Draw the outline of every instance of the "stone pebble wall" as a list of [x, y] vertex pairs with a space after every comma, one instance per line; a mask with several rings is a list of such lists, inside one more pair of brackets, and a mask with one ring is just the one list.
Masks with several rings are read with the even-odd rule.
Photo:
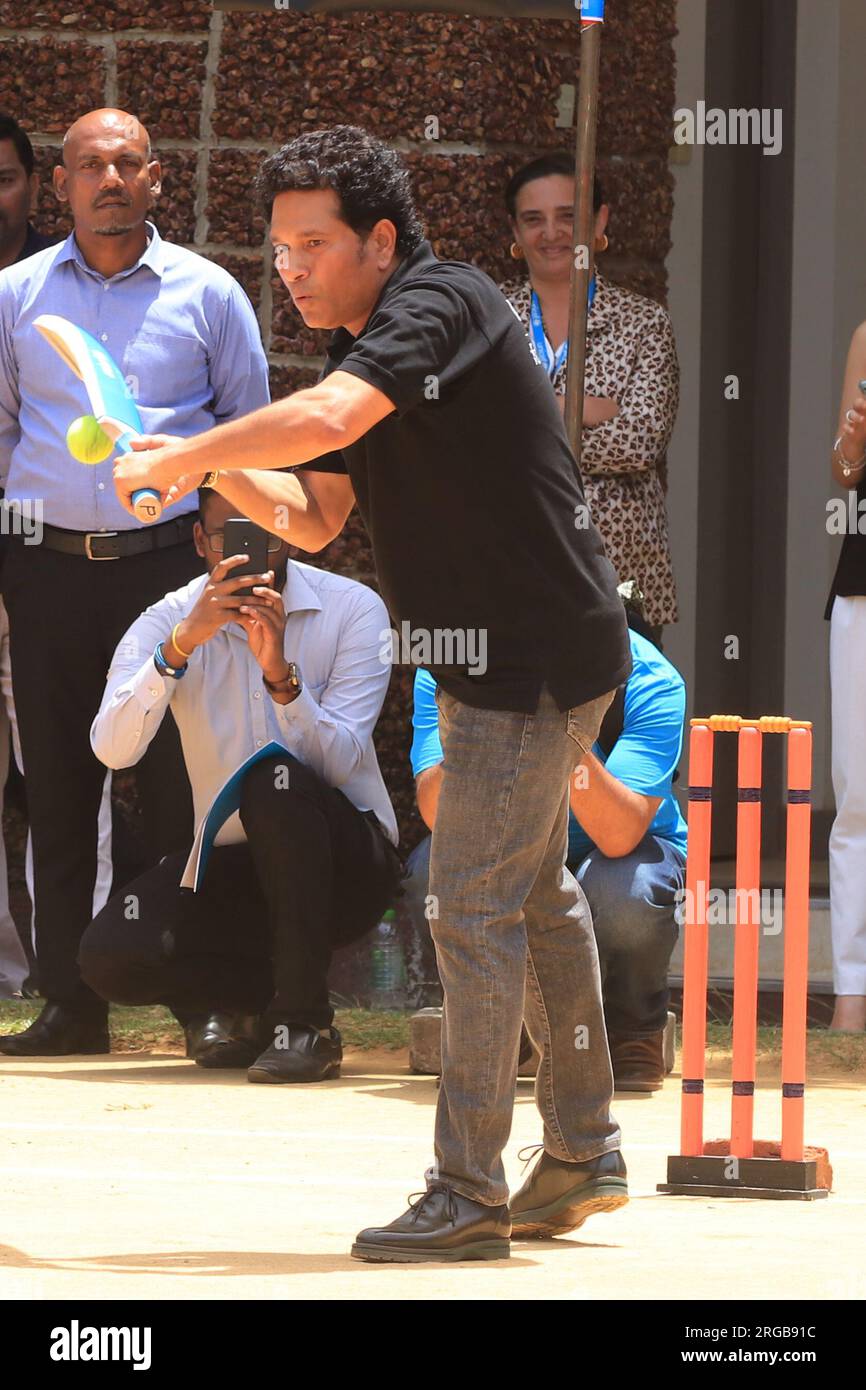
[[[578, 26], [566, 22], [463, 19], [441, 14], [308, 18], [281, 11], [253, 15], [216, 13], [200, 0], [0, 0], [0, 110], [16, 114], [32, 135], [43, 177], [37, 220], [41, 231], [66, 233], [70, 226], [51, 193], [50, 175], [64, 130], [81, 113], [104, 104], [128, 109], [147, 124], [164, 168], [164, 193], [155, 217], [162, 234], [221, 263], [241, 281], [256, 308], [269, 357], [275, 398], [315, 381], [328, 335], [306, 329], [272, 271], [265, 225], [251, 198], [251, 180], [259, 158], [299, 132], [339, 122], [362, 124], [404, 151], [413, 171], [419, 202], [437, 255], [475, 262], [498, 280], [514, 273], [501, 194], [511, 172], [536, 153], [572, 144], [572, 130], [556, 126], [563, 117], [563, 87], [577, 85], [579, 66]], [[612, 0], [602, 46], [598, 166], [612, 210], [607, 270], [612, 279], [664, 299], [674, 185], [667, 166], [674, 104], [674, 0]], [[408, 765], [411, 672], [396, 668], [376, 736], [383, 772], [394, 800], [406, 847], [421, 834]], [[369, 541], [355, 514], [343, 534], [315, 562], [376, 586]], [[427, 138], [431, 115], [438, 121], [438, 141]]]

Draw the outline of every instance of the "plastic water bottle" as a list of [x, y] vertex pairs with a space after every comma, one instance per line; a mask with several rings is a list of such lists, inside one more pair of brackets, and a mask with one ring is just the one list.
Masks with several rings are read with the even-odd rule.
[[395, 910], [389, 909], [384, 914], [380, 923], [376, 929], [372, 951], [371, 992], [371, 1005], [373, 1009], [399, 1011], [405, 1007], [405, 973], [402, 947], [398, 935]]

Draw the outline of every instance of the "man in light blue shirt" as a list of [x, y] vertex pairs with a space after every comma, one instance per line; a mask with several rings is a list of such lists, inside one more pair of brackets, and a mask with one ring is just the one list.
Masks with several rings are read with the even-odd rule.
[[[227, 272], [194, 253], [163, 241], [148, 215], [159, 196], [161, 170], [144, 127], [126, 112], [100, 109], [77, 120], [64, 138], [63, 161], [54, 171], [54, 192], [71, 210], [75, 231], [66, 241], [0, 273], [0, 474], [11, 516], [39, 516], [35, 538], [11, 533], [2, 586], [10, 620], [12, 668], [34, 845], [37, 954], [41, 989], [48, 1002], [40, 1018], [22, 1034], [0, 1039], [0, 1051], [19, 1056], [108, 1050], [106, 1006], [81, 983], [76, 959], [80, 937], [91, 916], [98, 806], [104, 771], [90, 749], [89, 734], [114, 648], [131, 622], [147, 605], [189, 581], [200, 569], [191, 541], [196, 501], [189, 497], [163, 523], [141, 527], [118, 503], [112, 483], [112, 458], [90, 468], [73, 461], [64, 438], [72, 420], [91, 411], [83, 384], [62, 363], [32, 323], [39, 314], [57, 313], [92, 334], [120, 365], [147, 430], [191, 436], [268, 403], [267, 366], [254, 313], [243, 291]], [[190, 794], [175, 730], [167, 720], [136, 773], [146, 859], [150, 864], [190, 837]]]
[[[80, 957], [84, 977], [103, 998], [126, 1003], [166, 1003], [185, 1026], [188, 1056], [204, 1067], [248, 1067], [250, 1081], [269, 1084], [319, 1082], [339, 1075], [343, 1047], [333, 1021], [327, 975], [333, 949], [365, 936], [391, 904], [402, 874], [396, 820], [378, 764], [372, 737], [391, 674], [380, 652], [388, 612], [379, 596], [355, 581], [291, 560], [287, 543], [269, 535], [268, 573], [232, 580], [237, 557], [225, 554], [225, 526], [237, 509], [214, 490], [202, 490], [196, 544], [209, 572], [149, 607], [130, 627], [115, 654], [91, 737], [96, 754], [111, 768], [136, 764], [170, 711], [179, 729], [199, 824], [222, 802], [214, 823], [220, 826], [196, 892], [181, 887], [187, 851], [168, 856], [115, 895], [83, 935]], [[237, 781], [236, 812], [227, 815], [225, 786]], [[133, 921], [125, 910], [129, 893], [139, 906]]]
[[[582, 885], [591, 909], [602, 975], [605, 1016], [617, 1089], [650, 1091], [663, 1084], [663, 1035], [668, 1003], [667, 971], [678, 930], [674, 914], [685, 866], [687, 828], [671, 785], [681, 755], [686, 693], [682, 677], [650, 640], [631, 629], [632, 674], [618, 693], [591, 753], [575, 769], [570, 794], [568, 866]], [[422, 669], [415, 676], [411, 758], [419, 809], [429, 829], [434, 825], [443, 760], [433, 675]], [[435, 1003], [435, 965], [425, 920], [430, 844], [427, 837], [409, 855], [406, 891], [415, 926], [416, 952], [424, 974], [416, 984], [419, 1004]]]

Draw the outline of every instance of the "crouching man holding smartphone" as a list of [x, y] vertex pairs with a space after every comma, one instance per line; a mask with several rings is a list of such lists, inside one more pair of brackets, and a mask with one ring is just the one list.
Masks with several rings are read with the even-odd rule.
[[245, 761], [273, 740], [287, 751], [257, 761], [243, 778], [240, 805], [218, 834], [199, 891], [179, 887], [187, 855], [170, 855], [111, 899], [84, 933], [79, 956], [83, 978], [102, 998], [124, 1004], [166, 1003], [185, 1027], [188, 1054], [202, 1066], [247, 1066], [251, 1082], [311, 1082], [338, 1075], [342, 1053], [326, 983], [332, 950], [370, 931], [392, 901], [402, 874], [395, 817], [371, 741], [391, 673], [381, 656], [381, 634], [390, 624], [379, 596], [357, 582], [290, 560], [286, 543], [267, 536], [268, 571], [237, 578], [247, 556], [226, 553], [225, 537], [244, 533], [226, 525], [236, 510], [215, 492], [202, 488], [194, 540], [209, 572], [149, 607], [130, 628], [114, 654], [103, 701], [90, 733], [94, 752], [109, 768], [136, 764], [169, 710], [178, 724], [198, 825], [223, 785]]

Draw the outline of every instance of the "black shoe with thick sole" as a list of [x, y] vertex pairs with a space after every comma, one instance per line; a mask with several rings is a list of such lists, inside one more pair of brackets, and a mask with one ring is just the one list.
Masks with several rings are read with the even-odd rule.
[[254, 1062], [248, 1069], [249, 1082], [271, 1084], [312, 1083], [339, 1077], [342, 1059], [342, 1040], [338, 1030], [331, 1028], [327, 1037], [314, 1028], [297, 1027], [289, 1025], [276, 1025], [273, 1030], [274, 1041]]
[[384, 1228], [368, 1228], [360, 1232], [351, 1249], [351, 1257], [371, 1262], [415, 1263], [506, 1259], [510, 1254], [511, 1223], [507, 1206], [485, 1206], [454, 1191], [448, 1184], [435, 1183], [415, 1200], [410, 1199], [410, 1206], [402, 1216]]
[[215, 1012], [207, 1016], [190, 1020], [185, 1027], [187, 1057], [193, 1059], [199, 1066], [212, 1069], [225, 1068], [248, 1068], [260, 1054], [264, 1040], [260, 1016], [235, 1013]]
[[45, 1005], [40, 1014], [27, 1028], [16, 1034], [0, 1036], [0, 1053], [10, 1056], [37, 1056], [90, 1055], [109, 1053], [108, 1006], [98, 1007], [85, 1011], [49, 1001]]
[[563, 1162], [542, 1150], [540, 1158], [526, 1182], [511, 1200], [510, 1207], [514, 1238], [545, 1238], [577, 1229], [592, 1215], [617, 1209], [628, 1202], [627, 1171], [621, 1152], [614, 1151], [584, 1162]]

